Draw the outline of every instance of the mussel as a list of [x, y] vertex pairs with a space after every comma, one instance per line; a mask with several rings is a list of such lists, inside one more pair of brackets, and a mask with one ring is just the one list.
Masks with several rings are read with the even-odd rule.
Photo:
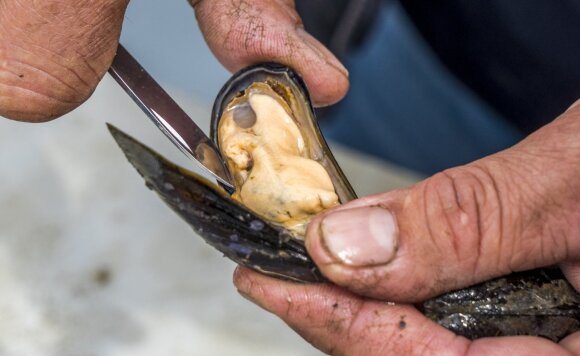
[[[234, 75], [220, 91], [213, 107], [210, 136], [219, 147], [235, 180], [236, 192], [232, 196], [216, 184], [170, 162], [149, 148], [109, 124], [109, 130], [131, 163], [145, 180], [147, 186], [153, 190], [207, 242], [237, 263], [274, 277], [305, 283], [327, 282], [307, 253], [303, 241], [304, 227], [313, 216], [324, 209], [356, 198], [355, 193], [333, 157], [318, 127], [307, 89], [300, 77], [291, 69], [278, 64], [267, 63], [249, 67]], [[457, 334], [472, 338], [505, 335], [538, 335], [557, 341], [580, 328], [580, 296], [556, 267], [513, 274], [434, 298], [416, 306], [426, 315]]]
[[[213, 107], [210, 134], [226, 158], [236, 185], [236, 191], [232, 197], [225, 190], [195, 174], [173, 164], [122, 132], [109, 125], [109, 129], [129, 160], [144, 178], [148, 186], [159, 194], [163, 200], [185, 220], [209, 243], [235, 262], [266, 274], [299, 282], [321, 282], [325, 280], [306, 252], [303, 241], [304, 227], [311, 217], [325, 208], [357, 198], [354, 191], [333, 157], [318, 127], [306, 87], [301, 78], [290, 68], [275, 63], [267, 63], [246, 68], [232, 77], [220, 91]], [[296, 147], [281, 147], [274, 141], [263, 142], [265, 150], [255, 149], [255, 135], [262, 121], [271, 119], [287, 121], [281, 131], [294, 127], [297, 132], [287, 145]], [[287, 187], [279, 187], [269, 190], [269, 195], [259, 199], [270, 211], [250, 202], [250, 209], [242, 203], [265, 193], [256, 189], [266, 189], [273, 184], [262, 177], [254, 177], [263, 183], [253, 184], [254, 172], [271, 173], [268, 177], [287, 183]], [[268, 109], [275, 108], [282, 117], [262, 115], [261, 105], [268, 105]], [[220, 134], [230, 135], [227, 124], [235, 127], [233, 140]], [[303, 171], [305, 166], [318, 171], [318, 175]], [[295, 173], [310, 175], [312, 179], [307, 181]], [[243, 173], [239, 167], [253, 165]], [[285, 160], [275, 160], [276, 156], [283, 156]], [[257, 98], [261, 103], [252, 103]], [[336, 196], [336, 201], [327, 197]], [[271, 133], [257, 132], [262, 135]]]
[[210, 135], [217, 144], [226, 161], [237, 191], [232, 197], [268, 221], [284, 227], [299, 237], [304, 234], [306, 225], [313, 216], [324, 210], [356, 198], [354, 191], [333, 157], [318, 127], [306, 88], [300, 77], [287, 67], [272, 63], [268, 63], [248, 68], [234, 76], [223, 88], [218, 96], [213, 109]]

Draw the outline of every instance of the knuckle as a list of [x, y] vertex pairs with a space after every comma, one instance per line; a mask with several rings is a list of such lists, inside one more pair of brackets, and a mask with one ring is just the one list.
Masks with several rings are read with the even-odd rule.
[[461, 267], [469, 269], [473, 276], [479, 275], [482, 268], [482, 257], [488, 257], [489, 251], [498, 251], [497, 247], [501, 244], [502, 203], [495, 178], [486, 170], [472, 165], [449, 169], [434, 176], [428, 180], [425, 186], [425, 213], [429, 234], [433, 243], [444, 255], [452, 252], [454, 257]]

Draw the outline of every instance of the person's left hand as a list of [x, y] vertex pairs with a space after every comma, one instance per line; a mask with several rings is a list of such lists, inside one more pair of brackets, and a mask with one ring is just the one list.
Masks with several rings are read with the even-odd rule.
[[239, 267], [233, 280], [241, 294], [281, 318], [308, 341], [323, 351], [333, 354], [363, 355], [386, 354], [487, 354], [559, 355], [580, 354], [580, 332], [573, 333], [558, 344], [536, 337], [485, 338], [473, 341], [460, 337], [429, 320], [409, 304], [512, 272], [559, 264], [574, 288], [580, 288], [580, 141], [580, 101], [560, 117], [512, 148], [466, 165], [444, 171], [410, 188], [359, 199], [317, 217], [309, 224], [306, 241], [309, 253], [324, 275], [337, 285], [303, 285], [279, 281]]

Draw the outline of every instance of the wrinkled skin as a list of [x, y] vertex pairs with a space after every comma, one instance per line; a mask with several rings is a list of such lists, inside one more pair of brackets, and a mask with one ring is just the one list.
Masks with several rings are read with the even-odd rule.
[[[0, 116], [23, 121], [39, 122], [46, 121], [59, 117], [82, 104], [92, 93], [112, 62], [117, 46], [124, 14], [130, 0], [0, 0]], [[319, 43], [301, 28], [299, 18], [293, 9], [292, 1], [276, 1], [218, 0], [198, 4], [196, 15], [212, 51], [229, 70], [236, 71], [252, 63], [272, 61], [288, 65], [302, 74], [314, 94], [314, 101], [322, 105], [338, 101], [347, 91], [348, 82], [346, 69]]]
[[1, 0], [0, 5], [0, 116], [24, 121], [39, 122], [54, 119], [77, 107], [90, 96], [110, 65], [115, 54], [124, 13], [129, 0], [80, 0], [76, 1], [38, 0]]
[[[407, 304], [513, 271], [555, 264], [560, 265], [577, 290], [580, 286], [580, 201], [580, 109], [577, 105], [515, 147], [470, 164], [438, 174], [410, 188], [360, 199], [319, 217], [308, 228], [307, 249], [323, 273], [340, 287], [325, 285], [299, 285], [272, 279], [240, 268], [233, 281], [244, 296], [279, 316], [316, 347], [334, 354], [418, 354], [433, 353], [468, 354], [580, 354], [580, 335], [576, 333], [556, 344], [540, 338], [524, 337], [488, 338], [470, 342], [436, 325]], [[113, 59], [127, 0], [0, 0], [0, 115], [17, 120], [38, 122], [53, 119], [75, 108], [88, 98]], [[290, 0], [203, 0], [195, 2], [197, 18], [212, 52], [232, 72], [255, 62], [276, 61], [294, 68], [303, 76], [315, 102], [320, 105], [337, 102], [348, 89], [347, 73], [330, 53], [301, 29], [300, 21]], [[394, 226], [380, 238], [392, 238], [392, 252], [384, 251], [379, 263], [366, 263], [369, 257], [364, 248], [356, 250], [349, 261], [341, 258], [340, 248], [359, 247], [376, 240], [377, 232], [364, 227], [364, 218], [371, 213], [394, 221]], [[345, 232], [351, 239], [329, 245], [327, 240], [337, 236], [337, 231]], [[372, 300], [366, 297], [401, 302], [395, 305]]]

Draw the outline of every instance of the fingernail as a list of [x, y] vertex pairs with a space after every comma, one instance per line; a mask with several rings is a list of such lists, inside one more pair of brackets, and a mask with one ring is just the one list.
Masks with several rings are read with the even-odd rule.
[[353, 266], [367, 266], [387, 264], [395, 257], [398, 242], [398, 229], [393, 215], [386, 209], [379, 207], [367, 207], [345, 210], [340, 210], [325, 217], [321, 222], [320, 228], [322, 236], [322, 241], [331, 255], [345, 264]]
[[347, 77], [349, 76], [348, 70], [344, 66], [329, 50], [311, 35], [307, 32], [301, 27], [298, 27], [296, 31], [298, 35], [307, 46], [315, 52], [317, 56], [333, 67], [339, 71]]

